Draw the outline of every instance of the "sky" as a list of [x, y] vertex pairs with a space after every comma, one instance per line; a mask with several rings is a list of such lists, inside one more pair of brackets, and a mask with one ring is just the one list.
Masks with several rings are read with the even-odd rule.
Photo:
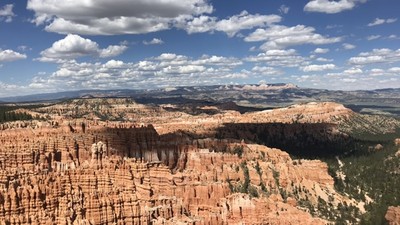
[[88, 89], [149, 89], [204, 85], [231, 84], [291, 83], [301, 87], [346, 90], [389, 88], [400, 88], [400, 0], [394, 0], [231, 0], [73, 0], [0, 0], [0, 97]]

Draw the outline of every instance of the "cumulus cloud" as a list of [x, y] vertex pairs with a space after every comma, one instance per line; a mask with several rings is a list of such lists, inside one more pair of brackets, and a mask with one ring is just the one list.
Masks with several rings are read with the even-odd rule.
[[159, 45], [164, 44], [164, 40], [163, 42], [162, 40], [157, 38], [154, 38], [150, 41], [143, 41], [143, 44], [146, 45]]
[[116, 0], [112, 1], [100, 0], [87, 0], [83, 1], [79, 0], [60, 1], [52, 0], [28, 0], [27, 9], [31, 10], [35, 13], [32, 21], [37, 25], [46, 25], [45, 30], [65, 34], [71, 33], [80, 34], [103, 35], [126, 34], [139, 34], [152, 32], [169, 29], [178, 20], [184, 17], [191, 17], [200, 15], [206, 13], [211, 13], [213, 9], [212, 5], [205, 0], [186, 0], [188, 1], [172, 0], [167, 1], [161, 0], [156, 0], [152, 1], [142, 0], [133, 1], [125, 0]]
[[13, 12], [13, 9], [14, 5], [12, 4], [8, 4], [6, 5], [1, 8], [0, 9], [0, 21], [4, 21], [3, 20], [8, 23], [11, 22], [12, 22], [12, 20], [15, 15]]
[[5, 50], [1, 50], [0, 48], [0, 62], [8, 62], [20, 60], [28, 58], [27, 57], [25, 54], [23, 54], [19, 53], [9, 49]]
[[231, 37], [235, 35], [240, 31], [244, 29], [251, 29], [257, 27], [264, 27], [270, 24], [282, 21], [279, 15], [270, 15], [250, 14], [246, 11], [242, 11], [240, 14], [219, 20], [218, 18], [207, 15], [213, 13], [213, 6], [206, 0], [189, 0], [185, 1], [175, 0], [156, 0], [150, 2], [146, 0], [128, 1], [130, 0], [116, 0], [111, 2], [103, 0], [90, 0], [84, 1], [74, 0], [59, 2], [56, 3], [55, 0], [28, 0], [27, 8], [34, 11], [35, 16], [31, 21], [37, 25], [45, 25], [45, 31], [54, 32], [65, 34], [71, 33], [85, 35], [104, 35], [127, 34], [141, 34], [166, 30], [173, 28], [184, 29], [189, 33], [210, 32], [217, 31], [224, 32]]
[[330, 51], [328, 50], [330, 49], [324, 48], [316, 48], [314, 51], [314, 53], [319, 54], [324, 54]]
[[247, 42], [251, 42], [266, 41], [260, 48], [263, 50], [284, 48], [290, 46], [309, 44], [319, 45], [339, 42], [343, 39], [340, 37], [330, 37], [324, 36], [320, 34], [315, 33], [315, 28], [302, 25], [292, 26], [294, 27], [288, 27], [281, 25], [273, 25], [266, 29], [259, 28], [247, 36], [244, 40]]
[[155, 73], [156, 75], [171, 74], [178, 74], [182, 75], [185, 74], [200, 73], [206, 70], [206, 67], [201, 65], [182, 65], [180, 66], [171, 66], [165, 67]]
[[281, 17], [276, 15], [261, 15], [257, 14], [253, 15], [250, 14], [246, 11], [242, 11], [239, 15], [235, 15], [227, 19], [221, 20], [216, 23], [215, 28], [217, 31], [221, 31], [227, 33], [229, 37], [230, 36], [234, 36], [235, 34], [241, 30], [246, 29], [250, 29], [256, 27], [261, 27], [275, 23], [279, 22], [281, 21]]
[[332, 14], [339, 13], [346, 10], [350, 10], [354, 8], [358, 2], [362, 3], [367, 1], [365, 0], [338, 0], [340, 1], [332, 0], [311, 0], [304, 6], [304, 11], [313, 12]]
[[315, 59], [317, 60], [315, 61], [324, 62], [332, 62], [335, 60], [331, 59], [323, 58], [324, 57], [319, 57]]
[[111, 45], [113, 46], [109, 46], [105, 49], [99, 49], [98, 52], [100, 58], [104, 58], [113, 57], [117, 56], [123, 53], [128, 47], [124, 45]]
[[397, 21], [397, 18], [393, 18], [385, 19], [377, 18], [372, 22], [367, 25], [371, 27], [371, 26], [375, 26], [380, 25], [387, 23], [393, 23]]
[[95, 88], [99, 89], [126, 88], [154, 88], [167, 86], [186, 85], [201, 85], [230, 82], [239, 79], [244, 79], [249, 75], [250, 71], [235, 71], [236, 68], [242, 64], [241, 60], [231, 57], [204, 55], [195, 59], [184, 55], [180, 55], [172, 53], [164, 53], [156, 57], [149, 58], [136, 62], [125, 62], [118, 60], [110, 60], [105, 63], [80, 63], [74, 60], [70, 60], [60, 64], [58, 69], [48, 77], [41, 76], [31, 83], [32, 87], [60, 86], [61, 83], [64, 89], [86, 89]]
[[400, 74], [400, 67], [393, 67], [387, 70], [390, 72], [393, 73]]
[[350, 68], [343, 71], [345, 74], [362, 74], [363, 72], [363, 70], [359, 68], [353, 67], [354, 68]]
[[385, 70], [378, 68], [374, 68], [368, 71], [371, 76], [381, 76], [385, 75]]
[[273, 67], [259, 66], [254, 66], [251, 71], [257, 74], [262, 75], [278, 75], [283, 74], [283, 71], [277, 69]]
[[226, 33], [230, 37], [232, 37], [242, 30], [255, 28], [256, 27], [264, 27], [281, 21], [281, 17], [277, 15], [270, 15], [250, 14], [246, 11], [243, 11], [239, 14], [219, 21], [216, 17], [212, 17], [204, 15], [194, 18], [177, 26], [186, 30], [189, 34], [194, 33], [209, 32], [218, 31]]
[[313, 64], [315, 65], [308, 65], [300, 69], [305, 72], [317, 72], [321, 71], [330, 70], [336, 69], [336, 66], [333, 64], [327, 64], [317, 65]]
[[213, 55], [211, 56], [207, 55], [203, 55], [198, 59], [192, 62], [197, 65], [209, 65], [225, 67], [233, 68], [239, 66], [243, 64], [242, 61], [233, 57], [229, 57], [217, 56]]
[[65, 38], [60, 40], [53, 43], [51, 47], [45, 50], [40, 53], [42, 57], [38, 60], [49, 62], [59, 62], [64, 60], [73, 59], [80, 57], [87, 56], [97, 56], [102, 58], [113, 57], [122, 54], [128, 47], [124, 45], [111, 45], [104, 49], [100, 49], [98, 44], [92, 40], [83, 38], [78, 35], [69, 34]]
[[306, 59], [303, 57], [298, 55], [295, 49], [288, 49], [286, 50], [267, 50], [266, 52], [260, 53], [258, 55], [246, 57], [245, 60], [250, 62], [261, 63], [266, 63], [270, 66], [291, 67], [298, 67], [302, 65], [304, 65], [308, 63]]
[[345, 50], [350, 50], [356, 48], [356, 46], [352, 44], [347, 43], [343, 43], [342, 45]]
[[362, 65], [378, 63], [389, 63], [400, 62], [400, 49], [394, 50], [384, 48], [380, 49], [374, 49], [370, 52], [364, 52], [360, 53], [357, 57], [352, 57], [347, 61], [351, 64], [356, 65]]

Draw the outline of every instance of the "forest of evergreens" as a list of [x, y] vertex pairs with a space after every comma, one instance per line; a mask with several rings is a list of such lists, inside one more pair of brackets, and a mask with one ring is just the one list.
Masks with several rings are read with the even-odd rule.
[[0, 123], [8, 122], [12, 121], [25, 120], [30, 120], [34, 119], [32, 116], [32, 115], [22, 112], [15, 112], [14, 110], [18, 109], [20, 107], [12, 106], [6, 106], [2, 105], [1, 107], [0, 105]]

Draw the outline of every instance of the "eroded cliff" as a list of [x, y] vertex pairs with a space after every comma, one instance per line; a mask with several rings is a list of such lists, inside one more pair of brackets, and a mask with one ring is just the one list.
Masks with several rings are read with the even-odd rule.
[[115, 126], [74, 124], [70, 125], [35, 128], [20, 128], [6, 129], [1, 132], [0, 218], [3, 224], [197, 224], [291, 224], [295, 223], [326, 224], [326, 220], [313, 216], [322, 216], [318, 212], [318, 205], [323, 201], [335, 207], [340, 203], [353, 204], [357, 203], [335, 192], [333, 188], [333, 179], [328, 175], [326, 164], [315, 160], [293, 160], [283, 151], [259, 145], [251, 145], [226, 140], [210, 139], [194, 140], [180, 133], [160, 136], [152, 126], [135, 127], [125, 125]]

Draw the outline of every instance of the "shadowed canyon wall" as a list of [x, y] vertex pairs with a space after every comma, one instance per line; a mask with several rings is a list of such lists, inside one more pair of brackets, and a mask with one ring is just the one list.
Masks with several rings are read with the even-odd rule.
[[[227, 140], [207, 139], [193, 140], [180, 133], [159, 136], [152, 126], [127, 127], [80, 125], [55, 127], [5, 129], [0, 134], [0, 223], [9, 225], [26, 224], [224, 224], [288, 224], [292, 223], [325, 224], [325, 220], [311, 216], [307, 209], [298, 204], [306, 198], [313, 204], [318, 204], [319, 197], [334, 205], [344, 202], [351, 204], [358, 203], [336, 193], [333, 188], [333, 179], [328, 175], [326, 164], [313, 160], [292, 161], [288, 154], [279, 150], [257, 145], [248, 145], [244, 143], [231, 143]], [[242, 148], [243, 152], [240, 156], [232, 153], [234, 148]], [[214, 146], [220, 146], [226, 152], [213, 152]]]

